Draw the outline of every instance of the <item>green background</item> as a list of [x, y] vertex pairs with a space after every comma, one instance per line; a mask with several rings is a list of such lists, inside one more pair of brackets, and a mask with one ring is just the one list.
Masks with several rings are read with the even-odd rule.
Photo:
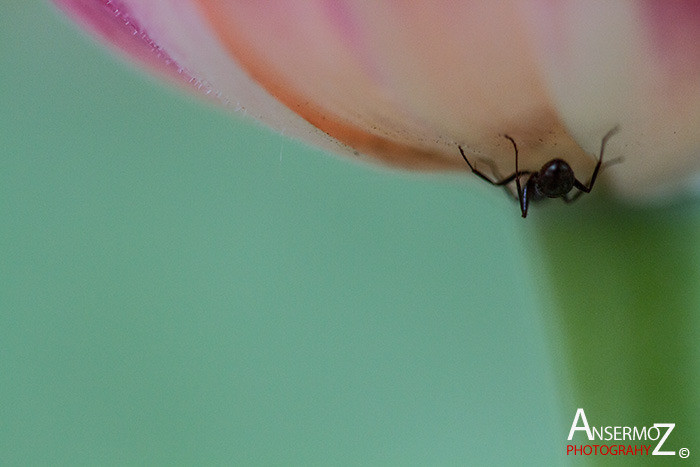
[[0, 3], [0, 449], [0, 464], [150, 464], [154, 463], [335, 464], [549, 463], [561, 461], [567, 432], [559, 425], [558, 402], [533, 265], [517, 208], [501, 192], [466, 174], [442, 175], [409, 174], [357, 164], [313, 149], [163, 86], [97, 46], [44, 3], [12, 1]]

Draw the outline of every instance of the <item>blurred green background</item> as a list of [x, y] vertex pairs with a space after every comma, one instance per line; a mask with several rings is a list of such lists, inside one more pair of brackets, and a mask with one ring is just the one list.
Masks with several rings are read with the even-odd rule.
[[0, 424], [0, 464], [445, 464], [553, 463], [561, 460], [567, 434], [558, 426], [558, 400], [529, 257], [517, 208], [502, 193], [466, 174], [442, 175], [408, 174], [361, 165], [320, 152], [156, 83], [92, 42], [44, 2], [8, 1], [0, 3]]

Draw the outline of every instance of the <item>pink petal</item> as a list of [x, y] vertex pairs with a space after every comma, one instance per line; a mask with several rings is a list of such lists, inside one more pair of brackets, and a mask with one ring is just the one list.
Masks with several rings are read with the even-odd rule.
[[54, 0], [55, 4], [75, 20], [96, 35], [138, 61], [152, 71], [174, 81], [189, 80], [189, 77], [181, 66], [172, 59], [170, 55], [151, 38], [138, 19], [130, 10], [126, 3], [116, 0]]
[[537, 170], [543, 162], [558, 156], [567, 159], [578, 175], [591, 172], [603, 135], [618, 124], [622, 130], [609, 142], [608, 157], [624, 157], [624, 162], [606, 170], [619, 193], [638, 198], [684, 187], [700, 170], [700, 25], [700, 9], [694, 2], [641, 0], [624, 2], [548, 0], [405, 2], [361, 2], [349, 0], [309, 0], [302, 2], [255, 2], [231, 0], [54, 0], [58, 5], [93, 31], [156, 72], [200, 90], [231, 109], [246, 112], [280, 130], [336, 152], [353, 153], [351, 148], [389, 163], [418, 168], [466, 168], [456, 147], [459, 143], [476, 159], [492, 159], [502, 174], [513, 172], [514, 154], [503, 134], [511, 135], [519, 144], [522, 170]]
[[199, 94], [215, 100], [228, 109], [254, 117], [282, 133], [304, 140], [329, 151], [352, 154], [353, 150], [342, 145], [297, 115], [269, 94], [248, 76], [221, 46], [196, 6], [188, 0], [151, 0], [144, 2], [137, 0], [53, 0], [63, 11], [101, 39], [125, 53], [145, 67], [179, 86], [184, 86], [195, 91]]

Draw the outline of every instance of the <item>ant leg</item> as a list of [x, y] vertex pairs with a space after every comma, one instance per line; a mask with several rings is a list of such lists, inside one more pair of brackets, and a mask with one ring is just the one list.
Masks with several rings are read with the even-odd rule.
[[473, 173], [492, 185], [497, 186], [502, 186], [506, 185], [511, 182], [516, 178], [516, 173], [509, 175], [511, 176], [506, 177], [499, 181], [495, 181], [474, 167], [470, 162], [466, 156], [461, 146], [458, 147], [463, 158], [466, 162]]
[[523, 218], [526, 218], [528, 210], [529, 202], [528, 188], [529, 182], [523, 190], [520, 180], [520, 175], [526, 174], [530, 174], [533, 172], [520, 172], [518, 164], [518, 151], [517, 146], [513, 138], [507, 135], [503, 135], [509, 140], [510, 140], [514, 148], [515, 154], [515, 172], [514, 176], [516, 181], [517, 195], [521, 210], [521, 214]]
[[[464, 159], [467, 163], [473, 173], [490, 184], [496, 186], [502, 186], [504, 189], [508, 197], [518, 200], [518, 198], [507, 185], [512, 182], [516, 175], [515, 173], [498, 181], [493, 180], [477, 169], [470, 162], [467, 158], [461, 146], [458, 146], [461, 153]], [[492, 171], [493, 175], [499, 177], [492, 162], [488, 161], [490, 167]]]
[[[502, 186], [507, 197], [513, 199], [517, 202], [518, 198], [516, 194], [513, 189], [509, 186], [510, 182], [505, 182]], [[498, 179], [502, 178], [498, 171], [498, 170], [494, 162], [488, 159], [479, 159], [490, 166], [492, 176]], [[503, 178], [502, 181], [508, 180], [507, 178]]]
[[[598, 174], [602, 165], [604, 150], [608, 140], [612, 136], [619, 130], [619, 126], [616, 126], [608, 132], [603, 138], [601, 144], [601, 148], [599, 157], [593, 173], [588, 186], [583, 185], [578, 179], [574, 179], [574, 186], [581, 192], [590, 193], [596, 180]], [[578, 196], [574, 195], [569, 202], [575, 200]]]
[[520, 198], [520, 205], [522, 218], [526, 218], [527, 216], [530, 198], [529, 193], [529, 182], [522, 188], [522, 192]]

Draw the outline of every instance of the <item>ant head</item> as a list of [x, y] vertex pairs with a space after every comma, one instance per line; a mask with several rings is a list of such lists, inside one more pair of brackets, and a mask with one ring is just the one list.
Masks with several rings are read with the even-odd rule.
[[536, 177], [536, 185], [537, 189], [542, 195], [552, 198], [562, 197], [571, 191], [574, 185], [575, 176], [573, 170], [567, 162], [561, 159], [553, 159], [542, 166]]

